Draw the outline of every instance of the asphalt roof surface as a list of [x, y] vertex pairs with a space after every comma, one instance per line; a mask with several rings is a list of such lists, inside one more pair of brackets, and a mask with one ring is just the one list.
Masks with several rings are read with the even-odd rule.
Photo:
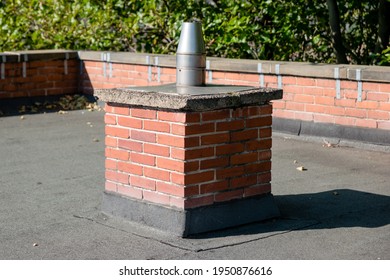
[[[377, 146], [341, 141], [336, 145], [336, 140], [298, 137], [274, 132], [273, 144], [272, 192], [282, 214], [282, 218], [182, 239], [156, 230], [104, 215], [99, 211], [104, 187], [104, 133], [103, 112], [80, 110], [62, 114], [52, 113], [5, 117], [0, 117], [0, 259], [233, 259], [390, 259], [390, 147]], [[297, 170], [302, 166], [306, 171]]]

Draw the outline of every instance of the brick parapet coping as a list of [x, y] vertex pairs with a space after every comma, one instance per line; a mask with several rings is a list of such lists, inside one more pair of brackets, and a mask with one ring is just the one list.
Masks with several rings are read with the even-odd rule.
[[[271, 87], [284, 89], [284, 99], [273, 102], [274, 127], [296, 133], [310, 132], [365, 141], [389, 144], [390, 116], [390, 67], [355, 65], [337, 65], [291, 62], [284, 62], [215, 58], [209, 57], [207, 61], [206, 82], [216, 84], [228, 84]], [[46, 95], [81, 93], [92, 93], [97, 89], [138, 86], [158, 85], [175, 82], [175, 56], [116, 52], [74, 51], [59, 50], [55, 51], [33, 51], [0, 53], [0, 99]]]

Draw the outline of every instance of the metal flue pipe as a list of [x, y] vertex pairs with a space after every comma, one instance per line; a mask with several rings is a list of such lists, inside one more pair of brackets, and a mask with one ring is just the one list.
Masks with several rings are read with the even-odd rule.
[[185, 22], [183, 23], [178, 46], [176, 57], [176, 87], [201, 86], [205, 86], [206, 55], [201, 23], [195, 21], [193, 22]]

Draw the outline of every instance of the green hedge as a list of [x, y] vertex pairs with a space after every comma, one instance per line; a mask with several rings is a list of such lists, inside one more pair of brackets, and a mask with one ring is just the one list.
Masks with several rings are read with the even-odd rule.
[[[316, 0], [312, 1], [294, 0], [219, 0], [108, 0], [104, 1], [92, 0], [0, 0], [0, 51], [43, 49], [105, 50], [158, 53], [163, 54], [175, 53], [182, 22], [196, 18], [202, 20], [207, 50], [207, 55], [220, 57], [321, 62], [331, 63], [335, 62], [335, 56], [331, 44], [331, 33], [329, 28], [326, 1]], [[377, 1], [338, 1], [345, 4], [340, 6], [340, 13], [343, 24], [342, 29], [350, 63], [369, 64], [388, 58], [388, 52], [382, 55], [373, 53], [376, 41], [377, 19]]]

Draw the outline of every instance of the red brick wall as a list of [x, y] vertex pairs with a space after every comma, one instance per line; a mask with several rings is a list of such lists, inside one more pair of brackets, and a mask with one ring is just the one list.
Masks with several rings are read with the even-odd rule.
[[6, 55], [7, 58], [5, 62], [2, 62], [2, 57], [0, 57], [1, 70], [0, 85], [0, 99], [24, 97], [46, 96], [64, 94], [74, 94], [78, 92], [79, 86], [79, 60], [75, 57], [66, 60], [64, 53], [56, 53], [56, 56], [50, 56], [48, 57], [44, 54], [40, 54], [37, 58], [37, 54], [30, 54], [18, 56], [10, 54]]
[[106, 106], [105, 122], [106, 126], [106, 191], [118, 193], [125, 196], [178, 208], [185, 209], [208, 205], [219, 202], [267, 193], [271, 191], [271, 141], [272, 106], [268, 105], [194, 113], [160, 111], [135, 108]]
[[[281, 75], [282, 87], [285, 98], [273, 102], [274, 116], [280, 118], [326, 123], [356, 127], [373, 128], [385, 130], [390, 130], [390, 82], [382, 82], [362, 81], [362, 90], [360, 99], [358, 95], [358, 81], [341, 79], [339, 98], [336, 92], [336, 80], [332, 78], [308, 77]], [[90, 92], [98, 88], [106, 88], [153, 85], [175, 82], [175, 68], [140, 65], [133, 65], [117, 63], [111, 63], [112, 73], [108, 76], [109, 62], [84, 61], [85, 71], [83, 82], [83, 87], [86, 92]], [[255, 73], [234, 72], [233, 68], [228, 71], [212, 71], [212, 79], [210, 83], [259, 86], [260, 80], [259, 74]], [[264, 76], [264, 86], [278, 88], [278, 75], [267, 73]], [[206, 82], [210, 82], [210, 72], [206, 71]], [[103, 74], [103, 64], [106, 64], [107, 73]]]

